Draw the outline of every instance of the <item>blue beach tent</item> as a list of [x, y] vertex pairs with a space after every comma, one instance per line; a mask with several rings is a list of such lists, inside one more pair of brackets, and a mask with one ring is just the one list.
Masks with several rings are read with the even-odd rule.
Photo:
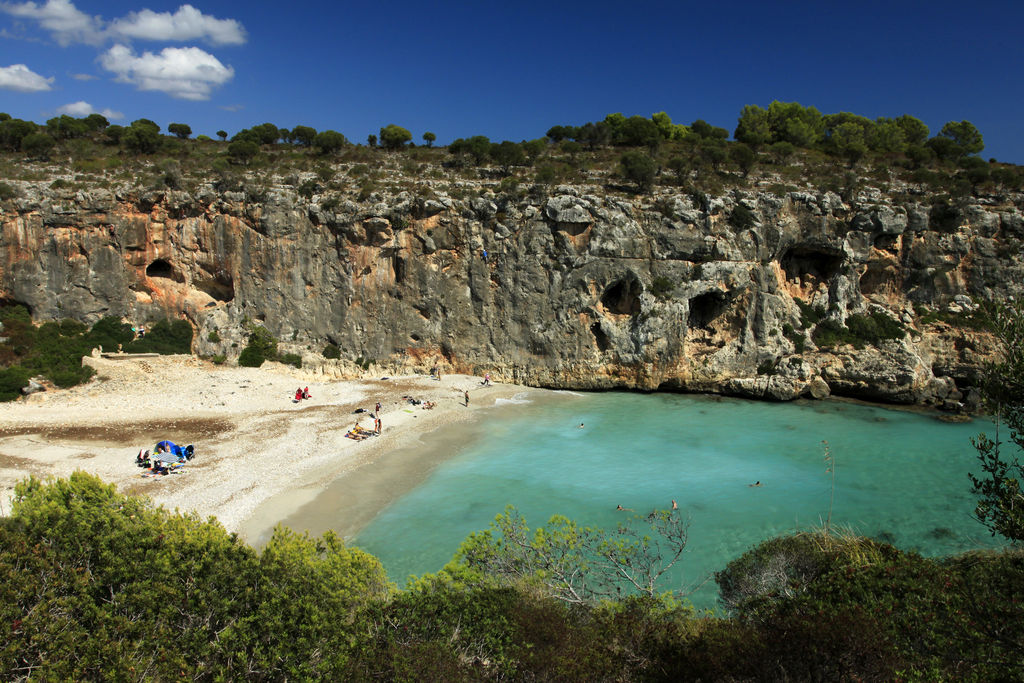
[[172, 462], [176, 461], [181, 462], [191, 459], [194, 449], [191, 444], [183, 448], [170, 441], [165, 440], [157, 443], [154, 449], [154, 457], [164, 462]]

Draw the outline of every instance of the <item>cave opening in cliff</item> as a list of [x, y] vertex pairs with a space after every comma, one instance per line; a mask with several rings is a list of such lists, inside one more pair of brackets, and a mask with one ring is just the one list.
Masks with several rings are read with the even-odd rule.
[[233, 281], [230, 275], [223, 273], [219, 273], [212, 278], [200, 280], [196, 281], [195, 286], [215, 300], [221, 302], [231, 302], [234, 298], [234, 292]]
[[901, 235], [880, 235], [874, 239], [874, 246], [879, 250], [887, 252], [894, 255], [898, 255], [900, 250]]
[[609, 313], [624, 315], [632, 315], [637, 313], [641, 310], [640, 301], [640, 295], [643, 290], [642, 285], [637, 278], [634, 276], [621, 279], [615, 282], [607, 288], [601, 297], [601, 304]]
[[595, 322], [591, 325], [590, 329], [595, 339], [599, 351], [603, 352], [608, 350], [610, 346], [610, 341], [608, 336], [601, 327], [600, 322]]
[[184, 282], [183, 276], [175, 270], [169, 262], [164, 259], [156, 259], [146, 267], [146, 276], [153, 278], [159, 278], [170, 279], [179, 282]]
[[688, 326], [692, 328], [707, 329], [713, 321], [726, 312], [728, 303], [724, 293], [716, 292], [708, 292], [692, 298], [689, 303], [689, 311]]
[[839, 272], [844, 257], [841, 252], [806, 246], [797, 246], [788, 250], [780, 260], [780, 265], [785, 274], [785, 280], [790, 281], [796, 279], [802, 284], [816, 285], [823, 282], [827, 282]]
[[393, 262], [393, 266], [396, 284], [400, 284], [405, 280], [407, 267], [406, 260], [398, 256], [395, 256]]

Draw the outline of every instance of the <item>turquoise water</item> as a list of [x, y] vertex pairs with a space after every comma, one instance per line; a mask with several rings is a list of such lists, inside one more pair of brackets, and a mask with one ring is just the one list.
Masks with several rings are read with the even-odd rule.
[[[656, 508], [668, 508], [674, 498], [691, 520], [689, 542], [682, 566], [665, 588], [691, 588], [763, 539], [820, 524], [829, 513], [831, 475], [827, 474], [822, 441], [827, 439], [836, 466], [832, 523], [931, 556], [996, 544], [972, 515], [974, 504], [966, 472], [978, 469], [969, 438], [992, 428], [987, 421], [948, 425], [928, 415], [839, 402], [767, 403], [702, 396], [606, 393], [586, 395], [562, 393], [555, 400], [488, 411], [484, 430], [453, 457], [439, 464], [422, 484], [379, 513], [353, 541], [381, 559], [391, 578], [401, 585], [407, 576], [441, 569], [469, 533], [486, 528], [508, 503], [517, 507], [531, 528], [545, 523], [552, 514], [563, 514], [583, 525], [612, 528], [622, 519], [617, 504], [644, 514]], [[697, 606], [713, 607], [717, 589], [711, 580], [690, 597]]]

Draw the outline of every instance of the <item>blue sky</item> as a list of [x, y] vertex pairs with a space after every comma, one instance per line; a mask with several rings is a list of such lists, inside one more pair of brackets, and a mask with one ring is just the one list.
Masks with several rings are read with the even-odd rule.
[[340, 131], [357, 143], [391, 122], [409, 129], [418, 143], [424, 131], [435, 132], [438, 144], [482, 133], [495, 141], [540, 138], [552, 125], [578, 125], [613, 112], [645, 116], [665, 110], [675, 123], [688, 124], [699, 117], [733, 132], [742, 105], [794, 100], [827, 113], [849, 111], [871, 117], [910, 114], [922, 119], [935, 134], [947, 120], [969, 120], [982, 131], [987, 145], [981, 156], [1024, 164], [1023, 3], [1017, 0], [961, 2], [749, 2], [608, 2], [424, 3], [401, 0], [354, 3], [316, 2], [192, 2], [66, 0], [0, 1], [0, 111], [39, 122], [64, 112], [80, 117], [96, 110], [122, 126], [138, 118], [190, 124], [195, 134], [237, 130], [266, 122], [289, 128], [299, 124]]

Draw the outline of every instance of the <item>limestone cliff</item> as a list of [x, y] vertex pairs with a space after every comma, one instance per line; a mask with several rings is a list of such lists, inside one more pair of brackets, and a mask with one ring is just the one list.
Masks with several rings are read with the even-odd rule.
[[[196, 352], [236, 357], [245, 342], [246, 326], [259, 321], [281, 340], [283, 349], [303, 353], [305, 367], [331, 374], [341, 370], [318, 354], [328, 341], [339, 345], [344, 358], [373, 360], [380, 374], [434, 365], [547, 387], [704, 391], [781, 399], [832, 393], [885, 401], [952, 404], [964, 400], [992, 346], [988, 335], [942, 322], [941, 315], [1021, 293], [1024, 275], [1020, 252], [1024, 229], [1019, 197], [974, 198], [956, 205], [906, 193], [898, 199], [869, 189], [846, 202], [835, 193], [733, 191], [718, 197], [665, 192], [646, 197], [597, 192], [596, 188], [562, 186], [529, 195], [496, 193], [480, 185], [462, 192], [374, 192], [364, 200], [303, 194], [281, 182], [256, 193], [217, 191], [209, 184], [193, 191], [69, 190], [22, 182], [21, 197], [0, 202], [0, 287], [4, 298], [26, 304], [37, 321], [69, 317], [89, 322], [111, 314], [135, 322], [182, 315], [196, 326]], [[852, 315], [880, 311], [904, 325], [904, 338], [864, 347], [816, 348], [804, 313], [813, 308], [838, 325]], [[926, 324], [922, 312], [941, 314]]]

